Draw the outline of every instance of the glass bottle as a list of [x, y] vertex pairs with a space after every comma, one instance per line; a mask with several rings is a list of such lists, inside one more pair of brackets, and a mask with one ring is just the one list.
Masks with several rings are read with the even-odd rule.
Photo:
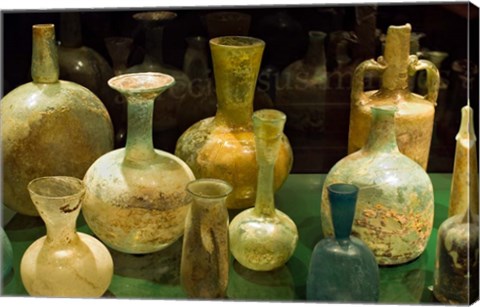
[[[193, 125], [181, 135], [177, 142], [175, 154], [189, 165], [197, 178], [217, 178], [229, 182], [233, 187], [233, 192], [227, 199], [227, 209], [235, 209], [251, 207], [255, 201], [258, 168], [255, 156], [255, 144], [252, 120], [254, 91], [264, 46], [264, 42], [256, 38], [246, 37], [229, 36], [211, 39], [210, 44], [212, 55], [218, 105], [216, 115], [200, 121]], [[274, 181], [276, 191], [281, 186], [290, 172], [293, 160], [293, 154], [287, 137], [283, 135], [280, 148], [279, 156], [275, 164], [275, 174]]]
[[[350, 122], [348, 142], [348, 153], [352, 153], [363, 147], [367, 140], [371, 125], [371, 116], [370, 107], [375, 106], [394, 104], [398, 109], [395, 120], [397, 141], [400, 151], [426, 169], [427, 165], [431, 141], [435, 108], [439, 87], [439, 73], [434, 64], [426, 60], [418, 60], [417, 55], [410, 55], [410, 40], [411, 28], [410, 23], [402, 26], [390, 26], [387, 33], [384, 53], [384, 57], [379, 57], [377, 61], [370, 59], [359, 64], [355, 70], [352, 81]], [[424, 97], [409, 91], [409, 74], [421, 70], [426, 70], [428, 92]], [[370, 72], [379, 72], [381, 76], [381, 86], [379, 90], [364, 91], [364, 76]]]
[[188, 46], [184, 57], [183, 70], [189, 78], [190, 82], [187, 93], [187, 97], [182, 102], [177, 112], [177, 121], [179, 131], [183, 132], [198, 121], [215, 115], [216, 109], [216, 99], [212, 81], [210, 77], [210, 70], [208, 66], [208, 46], [206, 38], [201, 36], [186, 37]]
[[177, 14], [173, 12], [165, 11], [153, 11], [133, 14], [133, 18], [140, 22], [145, 32], [145, 55], [142, 63], [128, 68], [126, 73], [152, 72], [158, 72], [170, 75], [175, 79], [175, 84], [165, 91], [163, 95], [156, 97], [153, 118], [153, 136], [155, 146], [169, 152], [173, 152], [178, 135], [177, 130], [177, 115], [178, 109], [186, 95], [190, 81], [187, 75], [179, 69], [163, 62], [163, 36], [165, 26], [171, 21], [176, 18]]
[[342, 159], [333, 166], [327, 175], [322, 193], [321, 213], [323, 234], [330, 236], [334, 233], [331, 220], [330, 204], [326, 187], [334, 183], [344, 183], [353, 184], [360, 188], [357, 202], [352, 234], [362, 240], [374, 252], [378, 265], [392, 265], [404, 263], [416, 258], [424, 251], [432, 230], [434, 209], [433, 188], [430, 178], [420, 165], [400, 152], [396, 143], [395, 124], [396, 106], [379, 106], [370, 108], [372, 113], [372, 122], [369, 137], [364, 147]]
[[353, 302], [377, 302], [379, 297], [379, 270], [374, 255], [364, 242], [351, 235], [352, 226], [358, 192], [356, 185], [337, 183], [327, 186], [334, 232], [334, 238], [326, 237], [316, 244], [311, 257], [307, 282], [307, 301]]
[[152, 123], [154, 100], [175, 82], [172, 76], [159, 73], [137, 73], [120, 75], [109, 80], [109, 85], [126, 97], [128, 104], [128, 130], [126, 147], [109, 152], [96, 160], [88, 170], [84, 178], [86, 186], [86, 194], [83, 207], [83, 214], [89, 227], [106, 245], [121, 252], [136, 254], [150, 253], [164, 249], [183, 235], [186, 214], [189, 207], [186, 198], [185, 185], [196, 178], [188, 167], [182, 160], [171, 154], [154, 148], [152, 138]]
[[85, 190], [82, 180], [72, 177], [54, 176], [34, 179], [28, 184], [28, 189], [33, 201], [46, 225], [46, 235], [38, 239], [28, 247], [21, 260], [20, 267], [21, 278], [27, 292], [33, 296], [64, 297], [99, 297], [103, 295], [109, 286], [113, 275], [113, 260], [107, 248], [94, 237], [87, 234], [76, 232], [76, 221], [79, 214]]
[[253, 120], [255, 136], [257, 162], [259, 166], [258, 179], [255, 207], [242, 211], [232, 221], [229, 227], [230, 249], [232, 254], [237, 261], [248, 269], [259, 271], [270, 271], [280, 267], [286, 263], [293, 254], [298, 240], [298, 232], [295, 223], [285, 214], [275, 208], [274, 197], [274, 187], [273, 183], [275, 174], [274, 166], [277, 159], [283, 136], [283, 128], [287, 117], [282, 112], [270, 109], [256, 111], [253, 116]]
[[2, 280], [4, 280], [12, 270], [13, 266], [13, 251], [11, 243], [3, 228], [0, 227], [0, 239], [2, 243], [2, 246], [0, 250], [1, 254], [2, 266], [1, 264], [2, 272]]
[[193, 201], [186, 220], [181, 263], [181, 285], [190, 298], [221, 298], [225, 297], [228, 282], [229, 262], [228, 237], [228, 212], [225, 204], [226, 198], [233, 189], [226, 181], [215, 179], [199, 179], [187, 184], [187, 190]]
[[100, 156], [113, 149], [113, 127], [107, 110], [101, 101], [88, 89], [75, 83], [58, 79], [59, 73], [54, 24], [42, 24], [32, 26], [33, 38], [32, 67], [31, 71], [33, 81], [19, 86], [1, 99], [1, 135], [3, 162], [3, 203], [12, 210], [25, 215], [37, 216], [38, 213], [28, 194], [27, 186], [30, 181], [38, 177], [60, 175], [82, 178], [90, 165]]
[[460, 128], [456, 138], [456, 147], [454, 169], [451, 187], [449, 217], [440, 226], [438, 230], [433, 294], [441, 303], [459, 305], [472, 304], [479, 298], [479, 258], [478, 254], [479, 244], [479, 228], [478, 213], [479, 199], [478, 170], [476, 146], [476, 139], [473, 121], [473, 109], [469, 106], [464, 106], [462, 110], [462, 118]]
[[309, 31], [309, 44], [307, 52], [304, 58], [296, 61], [285, 68], [280, 75], [276, 96], [276, 107], [284, 112], [288, 117], [287, 127], [294, 129], [301, 132], [314, 133], [320, 133], [324, 131], [325, 113], [325, 104], [327, 84], [327, 73], [324, 42], [326, 37], [326, 33], [319, 31]]
[[94, 93], [104, 104], [108, 111], [113, 124], [115, 134], [121, 129], [122, 119], [121, 106], [117, 104], [115, 99], [116, 93], [107, 85], [107, 81], [114, 76], [114, 72], [106, 60], [97, 52], [93, 49], [82, 44], [82, 36], [81, 17], [79, 12], [65, 12], [60, 14], [60, 41], [58, 48], [59, 79], [71, 81], [86, 87]]

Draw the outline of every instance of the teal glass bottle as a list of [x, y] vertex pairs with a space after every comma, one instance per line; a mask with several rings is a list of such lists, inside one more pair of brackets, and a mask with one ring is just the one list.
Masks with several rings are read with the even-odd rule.
[[353, 302], [377, 302], [379, 295], [379, 269], [373, 253], [364, 242], [354, 236], [350, 237], [358, 192], [356, 185], [338, 183], [327, 186], [328, 195], [330, 202], [332, 220], [335, 236], [322, 239], [315, 247], [311, 257], [307, 281], [307, 291], [306, 295], [308, 301]]
[[1, 252], [2, 266], [1, 264], [2, 272], [2, 279], [6, 279], [4, 278], [9, 274], [13, 267], [13, 251], [11, 243], [3, 228], [0, 227], [0, 238], [2, 245], [0, 252]]

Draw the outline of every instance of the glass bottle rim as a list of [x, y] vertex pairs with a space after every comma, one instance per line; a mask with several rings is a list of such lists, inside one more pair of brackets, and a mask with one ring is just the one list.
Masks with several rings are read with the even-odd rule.
[[112, 88], [122, 93], [145, 93], [164, 90], [174, 85], [176, 80], [170, 75], [156, 72], [142, 72], [140, 73], [131, 73], [119, 75], [112, 78], [108, 80], [108, 85]]
[[[46, 176], [40, 177], [31, 180], [27, 186], [28, 191], [34, 195], [42, 198], [49, 199], [68, 199], [79, 198], [85, 193], [86, 189], [84, 182], [80, 179], [75, 177], [67, 176]], [[38, 184], [46, 182], [52, 182], [54, 181], [61, 182], [61, 181], [65, 182], [65, 186], [69, 184], [74, 192], [70, 194], [61, 195], [57, 196], [52, 195], [48, 195], [41, 192], [42, 187]]]
[[[232, 185], [225, 181], [220, 179], [212, 178], [203, 178], [197, 179], [192, 181], [187, 184], [186, 188], [187, 192], [194, 196], [209, 199], [217, 199], [227, 197], [233, 190]], [[194, 189], [195, 186], [207, 185], [212, 184], [219, 186], [220, 188], [215, 190], [219, 191], [215, 193], [202, 193], [202, 189]]]
[[233, 48], [244, 49], [256, 47], [265, 47], [265, 42], [258, 38], [247, 36], [219, 36], [221, 37], [212, 38], [209, 42], [211, 46], [217, 46], [225, 48]]
[[345, 195], [358, 193], [359, 189], [358, 186], [352, 184], [346, 183], [335, 183], [328, 186], [327, 185], [327, 190], [331, 192], [332, 193]]

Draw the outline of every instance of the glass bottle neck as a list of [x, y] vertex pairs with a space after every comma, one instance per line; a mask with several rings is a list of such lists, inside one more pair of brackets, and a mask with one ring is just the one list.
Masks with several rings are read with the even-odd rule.
[[47, 216], [45, 220], [46, 230], [46, 241], [51, 244], [58, 244], [63, 245], [75, 242], [78, 238], [78, 235], [76, 231], [76, 220], [78, 216], [80, 208], [75, 212], [71, 212], [66, 214], [60, 219], [49, 219]]
[[58, 53], [55, 38], [55, 30], [53, 24], [46, 24], [44, 25], [34, 25], [32, 29], [33, 34], [32, 49], [32, 59], [31, 74], [34, 83], [56, 83], [59, 79], [59, 74]]
[[309, 41], [309, 45], [305, 56], [303, 62], [304, 60], [305, 65], [314, 65], [316, 66], [325, 64], [326, 61], [325, 56], [325, 50], [324, 46], [325, 34], [321, 32], [310, 32]]
[[146, 98], [136, 94], [127, 97], [128, 103], [128, 128], [126, 146], [125, 161], [137, 163], [140, 163], [149, 161], [155, 157], [155, 150], [153, 145], [152, 134], [153, 109], [154, 103], [154, 98]]
[[396, 140], [395, 127], [394, 117], [395, 115], [395, 108], [391, 107], [371, 107], [372, 117], [372, 123], [370, 131], [364, 150], [368, 151], [381, 152], [397, 152], [399, 151]]
[[386, 63], [386, 68], [382, 76], [382, 88], [387, 90], [408, 89], [408, 73], [410, 49], [410, 42], [411, 28], [409, 24], [397, 27], [393, 26], [389, 27], [387, 34], [384, 52], [384, 60]]

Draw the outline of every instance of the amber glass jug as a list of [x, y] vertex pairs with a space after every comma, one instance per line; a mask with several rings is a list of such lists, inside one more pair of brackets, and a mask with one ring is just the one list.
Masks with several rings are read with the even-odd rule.
[[[374, 59], [367, 60], [358, 65], [354, 73], [352, 81], [350, 122], [349, 129], [348, 152], [353, 153], [364, 146], [370, 131], [371, 115], [370, 108], [374, 106], [387, 105], [395, 105], [398, 110], [395, 116], [396, 135], [398, 146], [400, 151], [426, 169], [427, 165], [431, 141], [435, 109], [439, 86], [439, 71], [432, 62], [425, 60], [420, 60], [414, 55], [410, 55], [410, 44], [411, 28], [410, 24], [400, 26], [389, 26], [387, 33], [384, 54], [375, 61]], [[428, 92], [424, 96], [410, 92], [408, 86], [410, 77], [420, 70], [426, 70]], [[364, 92], [364, 78], [367, 73], [376, 71], [381, 74], [381, 87], [377, 90]]]

